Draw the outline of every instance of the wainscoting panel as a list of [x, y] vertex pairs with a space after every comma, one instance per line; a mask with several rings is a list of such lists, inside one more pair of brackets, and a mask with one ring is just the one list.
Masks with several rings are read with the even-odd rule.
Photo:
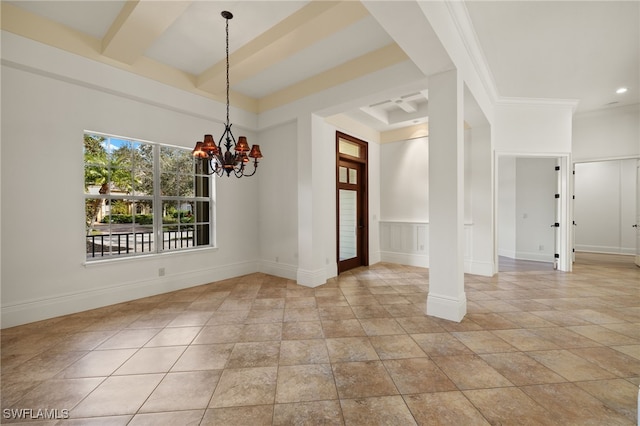
[[[423, 267], [429, 267], [429, 222], [380, 221], [380, 245], [381, 261]], [[465, 270], [469, 270], [469, 266], [471, 262], [472, 224], [465, 224], [464, 229], [464, 242]]]

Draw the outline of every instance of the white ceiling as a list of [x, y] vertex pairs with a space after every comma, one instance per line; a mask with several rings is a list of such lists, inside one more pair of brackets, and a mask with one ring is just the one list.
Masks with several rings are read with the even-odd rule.
[[[231, 90], [254, 99], [261, 99], [396, 42], [402, 47], [403, 43], [385, 30], [394, 19], [387, 14], [383, 25], [356, 1], [346, 1], [344, 7], [324, 10], [311, 17], [303, 14], [310, 7], [317, 7], [317, 1], [237, 1], [183, 1], [174, 16], [162, 17], [167, 21], [166, 27], [142, 29], [150, 40], [141, 53], [145, 57], [191, 75], [195, 80], [208, 78], [223, 66], [225, 55], [225, 20], [219, 15], [222, 10], [230, 10], [235, 16], [230, 22]], [[640, 1], [465, 1], [467, 11], [500, 97], [571, 99], [579, 100], [577, 112], [640, 103]], [[104, 42], [118, 27], [118, 18], [127, 2], [115, 0], [103, 1], [9, 1], [5, 2]], [[427, 91], [406, 87], [397, 92], [379, 91], [385, 95], [343, 113], [379, 131], [426, 121]], [[155, 15], [146, 12], [136, 24], [142, 27]], [[269, 40], [277, 40], [278, 50], [267, 50]], [[628, 92], [622, 95], [615, 94], [617, 87], [628, 87]], [[234, 68], [234, 52], [240, 63]], [[175, 2], [156, 2], [163, 7]], [[277, 31], [290, 33], [290, 39]], [[120, 37], [129, 34], [120, 29]], [[260, 42], [268, 44], [260, 50]]]
[[[640, 3], [636, 1], [543, 1], [493, 2], [473, 1], [466, 4], [475, 30], [501, 96], [513, 97], [575, 99], [579, 100], [578, 111], [592, 110], [615, 105], [638, 103], [640, 91], [640, 71], [639, 64], [640, 40]], [[620, 87], [628, 87], [629, 91], [623, 95], [618, 95], [614, 92]]]

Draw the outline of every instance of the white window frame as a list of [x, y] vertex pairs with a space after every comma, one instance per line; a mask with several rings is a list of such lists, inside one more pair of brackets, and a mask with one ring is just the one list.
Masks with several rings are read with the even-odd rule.
[[[189, 251], [215, 248], [215, 191], [214, 186], [215, 182], [212, 176], [205, 173], [200, 174], [192, 173], [198, 179], [206, 179], [208, 183], [208, 196], [193, 196], [161, 195], [161, 179], [162, 173], [160, 161], [160, 151], [162, 147], [190, 151], [190, 149], [180, 146], [160, 143], [92, 131], [84, 131], [83, 136], [87, 135], [101, 137], [107, 140], [116, 139], [132, 143], [149, 144], [153, 150], [153, 194], [149, 195], [129, 194], [99, 194], [89, 193], [85, 188], [83, 200], [86, 208], [86, 201], [92, 199], [100, 199], [113, 201], [120, 200], [126, 200], [130, 202], [141, 200], [151, 201], [153, 216], [153, 250], [137, 251], [135, 247], [129, 253], [112, 253], [111, 251], [94, 255], [87, 249], [85, 255], [85, 264], [116, 261], [126, 259], [139, 258], [143, 256], [156, 256]], [[208, 244], [176, 247], [172, 248], [169, 241], [169, 247], [163, 248], [165, 235], [163, 217], [164, 203], [172, 201], [179, 203], [180, 201], [197, 203], [202, 202], [208, 203], [208, 221], [194, 222], [193, 233], [197, 226], [208, 226]], [[83, 175], [87, 165], [83, 154]], [[89, 236], [85, 230], [85, 239], [88, 247]], [[110, 231], [108, 236], [119, 235]], [[176, 226], [180, 227], [180, 220]], [[135, 230], [135, 223], [131, 227]]]

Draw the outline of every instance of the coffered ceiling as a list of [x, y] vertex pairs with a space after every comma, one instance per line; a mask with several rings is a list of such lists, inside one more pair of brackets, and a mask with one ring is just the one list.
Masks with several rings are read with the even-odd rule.
[[[373, 15], [366, 1], [186, 1], [62, 1], [2, 1], [2, 29], [157, 79], [165, 83], [220, 98], [225, 88], [225, 21], [219, 13], [229, 9], [235, 16], [229, 22], [232, 102], [252, 111], [260, 112], [313, 93], [397, 64], [402, 64], [423, 71], [426, 66], [415, 61], [398, 34], [388, 30], [393, 24], [405, 26], [404, 36], [430, 37], [423, 46], [432, 46], [439, 43], [431, 33], [423, 36], [420, 28], [411, 27], [412, 17], [409, 13]], [[640, 3], [633, 1], [465, 1], [464, 5], [499, 97], [575, 99], [579, 101], [578, 112], [640, 102], [639, 32]], [[341, 112], [347, 116], [381, 132], [426, 121], [428, 94], [425, 87], [403, 87], [398, 89], [378, 87], [380, 95]], [[435, 48], [430, 59], [441, 68], [451, 66], [447, 56]], [[411, 2], [388, 3], [402, 10]], [[627, 93], [621, 95], [614, 92], [620, 87], [628, 87]]]

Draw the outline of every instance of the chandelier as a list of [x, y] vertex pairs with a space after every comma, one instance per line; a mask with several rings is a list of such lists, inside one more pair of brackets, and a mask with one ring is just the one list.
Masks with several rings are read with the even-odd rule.
[[[239, 136], [237, 142], [231, 131], [231, 126], [229, 118], [229, 86], [229, 20], [233, 18], [232, 12], [224, 11], [220, 14], [226, 19], [226, 118], [225, 129], [219, 140], [219, 144], [216, 144], [212, 135], [208, 134], [204, 135], [204, 140], [197, 142], [192, 154], [196, 158], [204, 163], [208, 162], [209, 168], [207, 174], [211, 175], [215, 174], [222, 177], [225, 172], [228, 177], [232, 173], [238, 178], [251, 176], [256, 173], [258, 164], [258, 159], [263, 157], [260, 150], [259, 145], [253, 145], [250, 149], [245, 136]], [[250, 162], [251, 157], [253, 160], [253, 169], [251, 173], [247, 173], [246, 165]]]

